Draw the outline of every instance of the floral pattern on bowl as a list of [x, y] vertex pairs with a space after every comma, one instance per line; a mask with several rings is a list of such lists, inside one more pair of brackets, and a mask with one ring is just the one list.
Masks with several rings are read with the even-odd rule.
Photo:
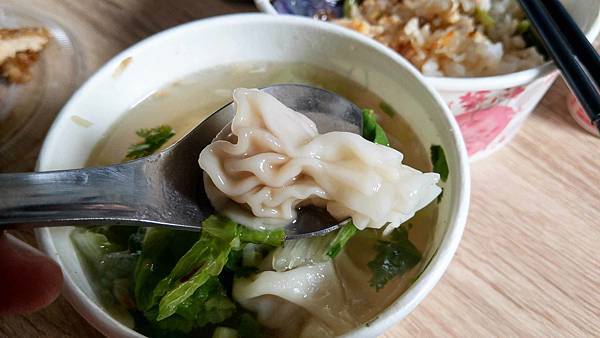
[[500, 135], [515, 114], [514, 109], [508, 106], [497, 106], [480, 110], [470, 111], [456, 117], [461, 129], [470, 156], [484, 150], [488, 144], [492, 143], [494, 139]]
[[576, 97], [571, 93], [570, 93], [567, 99], [567, 108], [571, 115], [577, 123], [579, 125], [584, 129], [590, 133], [596, 136], [600, 137], [600, 131], [594, 126]]
[[528, 115], [531, 113], [557, 77], [559, 72], [554, 72], [547, 76], [525, 85], [504, 89], [472, 91], [465, 92], [441, 90], [439, 91], [455, 116], [462, 132], [471, 160], [476, 160], [490, 154], [511, 140], [516, 134]]
[[[458, 121], [466, 142], [471, 161], [475, 161], [489, 155], [506, 144], [515, 136], [527, 117], [535, 108], [559, 74], [554, 65], [549, 62], [538, 67], [519, 72], [496, 76], [475, 78], [425, 77], [426, 81], [436, 89], [449, 106]], [[600, 3], [596, 0], [561, 0], [584, 32], [590, 41], [594, 41], [600, 34]], [[322, 5], [342, 8], [343, 0], [254, 0], [258, 9], [268, 14], [296, 14], [290, 10], [281, 10], [275, 5], [278, 2], [313, 7], [303, 15], [323, 20], [323, 13], [316, 13], [315, 8]], [[573, 115], [582, 126], [592, 133], [597, 131], [586, 128], [586, 124]]]

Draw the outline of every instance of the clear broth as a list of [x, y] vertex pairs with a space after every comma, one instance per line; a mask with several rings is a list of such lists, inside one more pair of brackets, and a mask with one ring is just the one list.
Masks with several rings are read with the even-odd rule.
[[[89, 166], [105, 165], [122, 162], [129, 145], [140, 141], [134, 132], [141, 128], [151, 128], [163, 124], [171, 125], [177, 134], [165, 147], [177, 141], [210, 114], [230, 102], [233, 89], [240, 87], [255, 88], [281, 83], [297, 83], [317, 86], [337, 93], [349, 99], [360, 107], [374, 109], [378, 116], [378, 120], [387, 133], [392, 146], [405, 154], [405, 163], [422, 171], [431, 171], [431, 167], [428, 150], [424, 147], [411, 128], [398, 114], [386, 113], [381, 109], [383, 101], [369, 90], [346, 78], [335, 73], [308, 64], [252, 63], [227, 65], [200, 71], [152, 93], [130, 109], [110, 130], [96, 146], [88, 162]], [[361, 295], [352, 300], [352, 313], [362, 322], [367, 322], [388, 306], [403, 292], [407, 289], [423, 268], [424, 262], [419, 265], [403, 276], [392, 281], [381, 291], [377, 292], [366, 284]], [[426, 258], [430, 246], [434, 227], [437, 217], [437, 208], [434, 202], [409, 221], [412, 225], [410, 239]], [[356, 264], [365, 267], [365, 274], [370, 274], [365, 265], [373, 258], [374, 251], [367, 236], [357, 236], [349, 244], [347, 252]], [[366, 249], [372, 254], [365, 254]]]

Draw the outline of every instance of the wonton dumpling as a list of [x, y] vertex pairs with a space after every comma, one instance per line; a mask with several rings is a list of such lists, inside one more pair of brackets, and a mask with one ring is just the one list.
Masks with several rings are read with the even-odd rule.
[[369, 261], [374, 256], [373, 239], [363, 238], [351, 241], [349, 248], [336, 257], [335, 261], [328, 259], [323, 262], [313, 263], [282, 272], [273, 271], [273, 257], [265, 257], [262, 268], [269, 269], [247, 278], [235, 278], [233, 288], [233, 298], [245, 308], [255, 313], [260, 324], [276, 331], [278, 337], [286, 338], [291, 337], [329, 337], [338, 336], [370, 320], [393, 302], [410, 284], [410, 279], [415, 277], [415, 270], [388, 284], [383, 290], [377, 291], [368, 285], [372, 274], [366, 267], [364, 260]]
[[270, 95], [257, 89], [236, 89], [233, 94], [236, 113], [231, 125], [231, 134], [226, 140], [217, 140], [202, 150], [198, 162], [205, 172], [204, 179], [206, 192], [214, 207], [221, 213], [240, 223], [257, 228], [273, 228], [282, 226], [295, 219], [295, 208], [301, 204], [316, 204], [327, 208], [328, 212], [340, 220], [351, 216], [357, 228], [381, 228], [388, 224], [387, 230], [391, 230], [410, 218], [419, 210], [431, 202], [442, 191], [437, 185], [440, 176], [435, 173], [422, 173], [401, 163], [404, 155], [395, 149], [373, 143], [356, 134], [345, 132], [334, 132], [319, 134], [313, 120], [287, 107]]
[[[328, 261], [300, 267], [284, 272], [267, 271], [259, 273], [253, 277], [236, 279], [233, 288], [233, 298], [243, 306], [257, 313], [258, 319], [262, 325], [275, 329], [287, 329], [293, 331], [294, 327], [305, 333], [299, 336], [311, 336], [308, 332], [321, 332], [320, 337], [339, 335], [358, 325], [358, 321], [350, 314], [347, 299], [343, 285], [337, 275], [333, 262]], [[307, 322], [293, 322], [298, 318], [307, 320]], [[298, 307], [304, 310], [298, 312]]]

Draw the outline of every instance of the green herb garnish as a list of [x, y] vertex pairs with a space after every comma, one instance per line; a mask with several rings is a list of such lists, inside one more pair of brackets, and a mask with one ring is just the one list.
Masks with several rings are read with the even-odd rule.
[[341, 252], [347, 243], [358, 231], [358, 230], [351, 221], [346, 224], [337, 232], [336, 236], [330, 244], [327, 253], [327, 255], [333, 259]]
[[528, 29], [524, 31], [521, 35], [527, 46], [533, 47], [542, 55], [543, 55], [545, 59], [548, 59], [548, 53], [545, 48], [545, 47], [537, 33], [535, 29], [529, 24]]
[[444, 151], [442, 147], [438, 145], [433, 145], [430, 147], [431, 155], [431, 160], [433, 167], [433, 171], [439, 174], [441, 179], [443, 182], [447, 181], [449, 174], [449, 170]]
[[401, 227], [394, 230], [387, 239], [381, 240], [376, 244], [376, 248], [377, 254], [374, 260], [368, 263], [368, 267], [372, 271], [373, 275], [370, 281], [370, 285], [378, 291], [384, 287], [388, 282], [397, 276], [400, 276], [415, 266], [421, 259], [421, 255], [417, 248], [412, 244], [408, 238], [408, 229]]
[[521, 35], [525, 33], [531, 29], [531, 22], [528, 20], [522, 20], [517, 26], [515, 32], [516, 34]]
[[170, 126], [162, 125], [158, 127], [149, 129], [140, 129], [136, 131], [136, 134], [145, 140], [141, 142], [132, 145], [128, 148], [128, 152], [126, 156], [126, 160], [131, 160], [136, 159], [150, 155], [156, 151], [172, 137], [175, 133]]
[[352, 16], [353, 8], [357, 5], [357, 1], [355, 0], [346, 0], [344, 1], [343, 10], [343, 14], [345, 18], [352, 18]]
[[362, 109], [363, 117], [363, 137], [368, 140], [375, 143], [380, 144], [387, 146], [390, 146], [389, 140], [387, 137], [385, 132], [381, 126], [377, 123], [376, 119], [376, 115], [372, 109]]
[[474, 14], [477, 21], [487, 29], [493, 29], [496, 23], [494, 19], [492, 18], [488, 12], [479, 8], [476, 8]]

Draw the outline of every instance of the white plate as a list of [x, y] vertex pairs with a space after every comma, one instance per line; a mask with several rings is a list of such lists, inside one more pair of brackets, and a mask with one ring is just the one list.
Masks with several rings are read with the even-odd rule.
[[80, 58], [81, 53], [79, 48], [70, 33], [63, 28], [56, 19], [27, 7], [0, 5], [0, 28], [45, 27], [53, 37], [32, 68], [32, 79], [28, 83], [11, 85], [0, 78], [0, 167], [19, 160], [14, 156], [19, 156], [23, 153], [14, 149], [30, 149], [38, 145], [40, 136], [50, 125], [56, 114], [81, 82], [83, 62]]

